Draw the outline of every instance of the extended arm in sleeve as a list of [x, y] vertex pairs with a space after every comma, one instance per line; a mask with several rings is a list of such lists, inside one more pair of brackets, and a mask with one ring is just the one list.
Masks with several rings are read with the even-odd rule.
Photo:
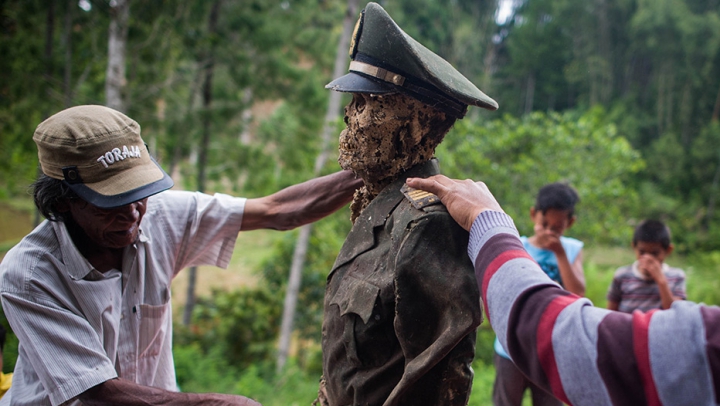
[[675, 302], [670, 310], [627, 314], [596, 308], [587, 300], [570, 294], [551, 282], [524, 251], [510, 218], [501, 213], [483, 212], [473, 224], [468, 253], [473, 260], [478, 283], [488, 310], [487, 315], [501, 341], [520, 370], [532, 381], [568, 404], [718, 404], [715, 394], [720, 391], [720, 308], [702, 306], [686, 302]]
[[288, 187], [268, 196], [247, 201], [241, 230], [252, 230], [265, 228], [283, 230], [287, 230], [316, 221], [334, 212], [351, 201], [355, 190], [362, 186], [362, 180], [357, 178], [349, 171], [341, 171], [321, 177]]

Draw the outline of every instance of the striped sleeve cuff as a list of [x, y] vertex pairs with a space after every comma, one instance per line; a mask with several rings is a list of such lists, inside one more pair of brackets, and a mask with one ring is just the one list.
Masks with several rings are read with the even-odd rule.
[[[491, 210], [487, 210], [480, 213], [475, 220], [471, 228], [468, 247], [468, 254], [474, 265], [479, 252], [486, 241], [488, 236], [494, 235], [498, 232], [504, 232], [512, 234], [519, 237], [518, 232], [511, 217], [505, 213]], [[488, 232], [494, 229], [499, 229], [495, 232], [491, 233]]]

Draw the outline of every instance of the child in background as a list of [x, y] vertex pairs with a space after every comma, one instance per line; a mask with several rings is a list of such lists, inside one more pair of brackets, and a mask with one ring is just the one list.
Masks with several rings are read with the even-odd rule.
[[662, 221], [652, 220], [645, 220], [636, 227], [633, 237], [632, 245], [637, 260], [633, 264], [619, 268], [615, 273], [607, 295], [608, 309], [629, 313], [638, 310], [645, 312], [654, 309], [669, 309], [673, 301], [686, 299], [685, 282], [685, 274], [682, 269], [670, 267], [663, 261], [673, 250], [669, 228]]
[[[530, 237], [521, 237], [525, 249], [551, 279], [557, 282], [567, 290], [580, 296], [585, 295], [585, 282], [582, 264], [582, 252], [583, 242], [576, 239], [563, 236], [564, 232], [572, 226], [576, 220], [575, 205], [580, 201], [577, 193], [571, 186], [565, 183], [558, 182], [545, 185], [539, 190], [535, 204], [530, 210], [530, 215], [534, 225], [534, 234]], [[493, 401], [495, 406], [521, 406], [525, 389], [530, 388], [533, 406], [562, 405], [561, 402], [532, 383], [518, 370], [496, 337], [494, 345], [496, 353], [494, 359], [496, 374], [493, 391]]]

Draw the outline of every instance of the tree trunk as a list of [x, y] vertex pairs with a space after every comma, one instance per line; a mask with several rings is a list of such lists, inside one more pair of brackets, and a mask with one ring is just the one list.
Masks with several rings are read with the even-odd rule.
[[[199, 153], [197, 187], [198, 191], [205, 192], [205, 186], [207, 158], [212, 120], [211, 108], [212, 100], [212, 83], [214, 67], [214, 46], [211, 45], [207, 54], [205, 70], [205, 77], [203, 87], [203, 114], [202, 121], [203, 131]], [[192, 266], [189, 270], [187, 292], [187, 297], [183, 319], [184, 325], [189, 326], [191, 322], [191, 317], [195, 302], [195, 297], [197, 268]], [[221, 1], [217, 0], [213, 3], [208, 22], [208, 36], [211, 37], [215, 35], [217, 28], [217, 23]]]
[[715, 104], [713, 111], [712, 118], [711, 116], [711, 121], [716, 121], [720, 120], [720, 89], [719, 87], [718, 92]]
[[681, 140], [684, 147], [688, 150], [691, 148], [693, 139], [692, 116], [694, 103], [693, 102], [692, 84], [690, 80], [686, 80], [682, 92], [681, 101], [678, 106], [679, 112], [679, 122], [681, 129]]
[[[302, 272], [309, 243], [312, 225], [308, 224], [301, 228], [295, 247], [284, 304], [279, 341], [277, 364], [277, 371], [280, 372], [284, 367], [288, 357], [296, 307], [301, 281]], [[329, 153], [328, 148], [340, 109], [341, 93], [331, 90], [321, 138], [321, 148], [314, 165], [314, 176], [319, 175], [328, 158]], [[358, 13], [358, 6], [359, 0], [348, 0], [347, 10], [343, 23], [343, 29], [337, 49], [333, 72], [333, 79], [345, 74], [347, 63], [347, 51], [354, 26]]]
[[[46, 31], [45, 40], [44, 61], [46, 70], [45, 71], [45, 83], [47, 87], [46, 93], [49, 100], [52, 94], [53, 60], [53, 40], [55, 16], [54, 7], [55, 1], [47, 1]], [[49, 106], [43, 114], [44, 118], [48, 118], [50, 115]]]
[[[182, 149], [187, 142], [187, 131], [179, 131], [175, 138], [175, 143], [169, 165], [169, 174], [175, 179], [175, 173], [181, 159]], [[202, 69], [198, 69], [195, 80], [192, 82], [188, 99], [188, 103], [186, 107], [186, 113], [182, 115], [183, 119], [189, 117], [192, 112], [195, 99], [199, 86], [198, 84], [201, 83], [200, 77], [203, 73]]]
[[72, 88], [72, 37], [73, 11], [77, 3], [75, 0], [69, 0], [67, 3], [67, 7], [65, 15], [64, 28], [64, 33], [63, 33], [65, 48], [65, 58], [63, 82], [64, 107], [68, 108], [72, 106], [73, 95]]
[[535, 90], [536, 80], [534, 72], [530, 72], [527, 77], [525, 97], [524, 114], [528, 114], [532, 112], [534, 99], [534, 94]]
[[108, 63], [105, 86], [106, 94], [106, 105], [111, 108], [121, 111], [125, 111], [122, 94], [126, 84], [125, 69], [125, 60], [129, 13], [129, 4], [130, 0], [115, 0], [114, 6], [110, 8], [111, 19], [109, 31], [108, 52]]
[[704, 225], [704, 230], [707, 231], [711, 225], [714, 213], [714, 209], [716, 202], [717, 189], [720, 182], [720, 154], [718, 157], [718, 162], [712, 183], [710, 187], [710, 196], [706, 212], [706, 221]]
[[[44, 57], [45, 68], [46, 66], [45, 77], [46, 93], [48, 97], [51, 101], [52, 89], [53, 63], [52, 59], [53, 49], [53, 39], [55, 15], [54, 10], [54, 1], [47, 1], [46, 29]], [[33, 226], [36, 227], [41, 221], [41, 212], [36, 208], [33, 221]], [[48, 118], [51, 114], [48, 104], [43, 113], [43, 119]], [[37, 172], [38, 177], [42, 174], [42, 170], [38, 165]]]
[[660, 137], [664, 130], [664, 114], [666, 86], [665, 75], [661, 72], [657, 75], [658, 87], [657, 85], [658, 90], [657, 91], [658, 93], [656, 101], [657, 113], [657, 137]]
[[614, 76], [613, 72], [614, 68], [612, 54], [611, 26], [609, 21], [607, 0], [597, 0], [596, 5], [598, 24], [598, 28], [597, 47], [599, 55], [604, 65], [597, 66], [598, 91], [598, 95], [602, 104], [607, 105], [612, 99], [614, 83]]

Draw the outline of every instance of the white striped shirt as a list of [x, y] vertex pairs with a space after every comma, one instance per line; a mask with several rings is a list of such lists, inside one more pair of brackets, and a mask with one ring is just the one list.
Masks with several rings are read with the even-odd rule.
[[0, 400], [0, 405], [58, 405], [74, 398], [88, 389], [107, 380], [119, 377], [144, 385], [177, 391], [172, 353], [171, 280], [181, 269], [197, 265], [227, 266], [242, 222], [245, 199], [219, 194], [212, 196], [191, 192], [167, 191], [150, 197], [137, 242], [124, 249], [122, 271], [112, 270], [103, 274], [94, 269], [75, 247], [63, 223], [45, 221], [8, 252], [0, 266], [0, 293], [5, 313], [20, 342], [12, 389]]

